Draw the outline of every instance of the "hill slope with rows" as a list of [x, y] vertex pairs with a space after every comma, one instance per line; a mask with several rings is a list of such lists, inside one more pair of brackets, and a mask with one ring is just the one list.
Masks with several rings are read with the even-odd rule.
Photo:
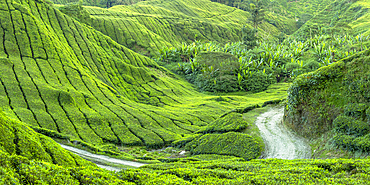
[[241, 10], [205, 0], [198, 1], [192, 0], [185, 1], [180, 0], [174, 1], [147, 1], [128, 6], [116, 6], [106, 9], [95, 7], [85, 7], [91, 16], [91, 21], [90, 25], [119, 43], [138, 52], [148, 55], [153, 55], [162, 48], [176, 46], [184, 42], [192, 42], [196, 40], [209, 41], [217, 41], [222, 43], [239, 41], [241, 38], [241, 31], [242, 25], [246, 23], [249, 13]]
[[46, 136], [37, 133], [29, 127], [24, 123], [12, 120], [5, 116], [4, 114], [0, 109], [0, 149], [1, 155], [17, 155], [21, 156], [30, 160], [40, 160], [51, 163], [63, 166], [68, 166], [73, 167], [85, 165], [86, 166], [94, 166], [88, 162], [77, 156], [65, 150], [51, 139]]
[[370, 5], [370, 1], [366, 0], [354, 0], [350, 1], [342, 0], [336, 0], [328, 5], [326, 8], [322, 10], [298, 30], [294, 35], [297, 36], [308, 36], [318, 34], [330, 34], [347, 33], [356, 35], [360, 34], [364, 34], [366, 36], [370, 35], [369, 27], [370, 29], [370, 15], [369, 11]]
[[192, 133], [227, 112], [238, 107], [245, 107], [273, 99], [282, 99], [285, 93], [273, 93], [258, 99], [258, 95], [246, 97], [240, 96], [229, 96], [221, 102], [214, 96], [197, 93], [192, 86], [158, 65], [152, 60], [136, 53], [117, 43], [101, 33], [69, 17], [45, 3], [37, 1], [7, 0], [2, 0], [0, 6], [1, 15], [1, 20], [0, 35], [0, 101], [0, 106], [8, 117], [27, 123], [35, 128], [42, 128], [52, 130], [86, 142], [98, 145], [107, 142], [125, 145], [144, 145], [150, 147], [159, 147]]
[[[196, 40], [207, 41], [215, 41], [223, 43], [240, 41], [242, 36], [241, 29], [244, 25], [249, 25], [248, 20], [250, 13], [242, 10], [206, 0], [189, 0], [161, 1], [154, 0], [141, 2], [131, 5], [125, 5], [115, 6], [108, 9], [91, 6], [83, 6], [90, 15], [90, 18], [84, 22], [90, 25], [97, 30], [110, 37], [117, 42], [135, 51], [150, 56], [154, 56], [161, 48], [176, 46], [184, 42], [189, 43]], [[279, 34], [283, 28], [291, 31], [296, 30], [294, 22], [283, 17], [282, 18], [268, 14], [269, 19], [276, 19], [275, 22], [264, 21], [260, 26], [260, 33], [266, 39], [271, 39]]]

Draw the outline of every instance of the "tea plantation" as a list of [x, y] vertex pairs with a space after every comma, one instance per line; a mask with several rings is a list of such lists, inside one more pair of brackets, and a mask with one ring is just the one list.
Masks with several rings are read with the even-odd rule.
[[[359, 0], [313, 1], [308, 5], [309, 0], [296, 2], [270, 1], [261, 0], [265, 7], [265, 18], [258, 26], [255, 44], [252, 48], [246, 45], [252, 24], [251, 19], [253, 6], [246, 7], [232, 1], [190, 0], [166, 0], [82, 1], [78, 2], [59, 0], [0, 0], [0, 184], [366, 184], [369, 180], [370, 127], [369, 62], [370, 48], [368, 12], [369, 0]], [[313, 158], [334, 158], [289, 160], [277, 159], [257, 159], [264, 153], [265, 145], [254, 123], [258, 114], [268, 109], [270, 103], [285, 107], [284, 124], [299, 135], [306, 137], [312, 148]], [[137, 169], [125, 169], [118, 172], [107, 171], [86, 160], [61, 148], [55, 141], [113, 157], [149, 163]], [[186, 149], [187, 155], [175, 154]], [[310, 19], [304, 20], [305, 14], [311, 14]], [[278, 7], [288, 7], [286, 11]]]

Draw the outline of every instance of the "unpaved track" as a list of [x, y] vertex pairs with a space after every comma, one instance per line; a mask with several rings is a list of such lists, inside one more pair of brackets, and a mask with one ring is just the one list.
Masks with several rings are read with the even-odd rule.
[[119, 168], [106, 165], [106, 163], [110, 163], [114, 164], [130, 166], [135, 167], [139, 167], [145, 165], [144, 163], [129, 161], [113, 158], [107, 156], [101, 155], [93, 154], [84, 150], [79, 149], [69, 146], [61, 144], [60, 144], [63, 148], [68, 150], [80, 156], [85, 159], [89, 160], [95, 163], [97, 163], [98, 166], [104, 168], [108, 170], [114, 171], [118, 171], [121, 169]]
[[306, 159], [311, 157], [311, 150], [309, 145], [305, 142], [303, 138], [298, 137], [285, 128], [282, 121], [284, 114], [284, 108], [279, 107], [275, 108], [272, 108], [266, 112], [258, 116], [255, 122], [256, 126], [258, 127], [263, 138], [266, 146], [264, 154], [261, 156], [264, 158], [295, 159]]

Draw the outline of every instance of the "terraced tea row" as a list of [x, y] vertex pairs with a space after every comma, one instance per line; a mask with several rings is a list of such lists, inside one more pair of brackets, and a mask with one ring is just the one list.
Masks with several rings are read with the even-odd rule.
[[[5, 116], [3, 112], [0, 109], [0, 158], [3, 159], [5, 153], [15, 156], [17, 155], [22, 156], [30, 160], [43, 160], [43, 161], [67, 167], [86, 166], [93, 166], [93, 164], [84, 160], [78, 156], [66, 151], [51, 139], [47, 137], [37, 133], [23, 123], [16, 121], [12, 120]], [[4, 177], [2, 175], [1, 173], [0, 177]], [[1, 164], [5, 164], [2, 161]]]
[[[161, 3], [156, 1], [146, 2], [142, 2], [129, 6], [116, 6], [109, 9], [104, 9], [96, 7], [85, 7], [91, 15], [92, 19], [90, 25], [96, 29], [109, 36], [117, 42], [138, 52], [152, 55], [156, 52], [164, 47], [174, 46], [184, 42], [194, 41], [196, 39], [217, 41], [222, 42], [239, 41], [241, 34], [240, 29], [247, 20], [249, 13], [219, 4], [208, 1], [188, 1], [184, 2], [179, 0], [177, 1], [168, 1]], [[212, 12], [217, 7], [218, 11]]]

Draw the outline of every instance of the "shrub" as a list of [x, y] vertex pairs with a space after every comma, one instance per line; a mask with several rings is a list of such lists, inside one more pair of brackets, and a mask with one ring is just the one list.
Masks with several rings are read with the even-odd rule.
[[315, 61], [312, 61], [308, 62], [306, 65], [305, 63], [304, 70], [305, 68], [307, 72], [313, 71], [319, 68], [321, 67], [319, 66], [321, 66], [319, 62]]
[[247, 90], [252, 92], [254, 93], [263, 91], [267, 89], [269, 85], [273, 83], [274, 80], [277, 80], [269, 77], [266, 73], [259, 71], [255, 73], [254, 73], [252, 77], [248, 78], [243, 85], [244, 86], [245, 86]]
[[297, 63], [288, 63], [287, 65], [286, 63], [286, 68], [288, 72], [292, 72], [295, 68], [296, 69], [300, 68], [300, 65]]
[[370, 108], [368, 108], [365, 113], [366, 114], [367, 122], [370, 122]]
[[355, 118], [365, 118], [365, 114], [366, 110], [368, 107], [367, 105], [362, 103], [360, 104], [353, 104], [355, 103], [347, 105], [343, 108], [345, 108], [344, 114], [347, 116], [351, 116]]
[[234, 92], [239, 90], [238, 82], [237, 81], [235, 76], [231, 75], [225, 75], [221, 76], [211, 75], [213, 76], [203, 74], [199, 74], [194, 81], [194, 83], [198, 89], [202, 91], [217, 92]]
[[357, 137], [353, 142], [357, 150], [360, 150], [366, 152], [370, 152], [370, 134], [368, 134], [366, 135], [361, 137]]
[[358, 120], [354, 119], [356, 118], [340, 115], [342, 116], [338, 116], [333, 122], [333, 126], [334, 125], [336, 131], [349, 135], [358, 136], [362, 136], [368, 133], [369, 131], [369, 125], [365, 122]]
[[72, 17], [78, 21], [83, 22], [83, 23], [88, 24], [89, 23], [91, 18], [90, 19], [90, 14], [84, 9], [82, 5], [82, 1], [77, 2], [79, 3], [70, 3], [64, 6], [60, 7], [60, 11]]
[[353, 136], [347, 135], [340, 133], [336, 135], [333, 138], [333, 143], [336, 145], [348, 150], [352, 151], [356, 148], [354, 148], [353, 140], [356, 138]]
[[217, 119], [211, 123], [207, 126], [196, 132], [199, 133], [205, 133], [220, 132], [222, 133], [232, 131], [239, 131], [244, 129], [248, 127], [249, 125], [243, 118], [242, 114], [236, 113], [235, 114], [234, 112], [229, 114], [224, 117]]
[[207, 134], [200, 137], [187, 144], [185, 147], [185, 149], [190, 151], [191, 153], [196, 155], [199, 154], [213, 154], [226, 155], [230, 155], [243, 158], [249, 160], [257, 158], [260, 156], [261, 152], [258, 142], [253, 138], [247, 134], [232, 132], [221, 134]]

